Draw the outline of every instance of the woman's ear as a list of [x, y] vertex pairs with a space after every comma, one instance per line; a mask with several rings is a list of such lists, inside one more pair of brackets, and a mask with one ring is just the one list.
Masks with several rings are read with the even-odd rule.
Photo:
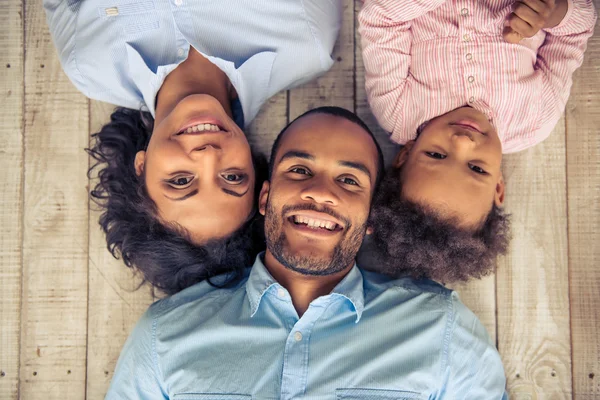
[[135, 170], [138, 177], [142, 175], [144, 170], [145, 155], [145, 151], [142, 150], [137, 152], [135, 157], [134, 164]]
[[259, 213], [264, 216], [265, 216], [266, 212], [266, 208], [268, 201], [270, 185], [269, 181], [265, 181], [263, 184], [259, 197], [258, 205], [259, 207]]
[[407, 142], [397, 154], [393, 162], [392, 166], [397, 169], [401, 167], [406, 161], [408, 158], [409, 154], [413, 147], [415, 143], [415, 139]]
[[496, 186], [495, 195], [494, 201], [496, 206], [498, 207], [502, 206], [504, 202], [505, 188], [505, 183], [502, 174], [501, 174], [499, 178], [499, 180]]

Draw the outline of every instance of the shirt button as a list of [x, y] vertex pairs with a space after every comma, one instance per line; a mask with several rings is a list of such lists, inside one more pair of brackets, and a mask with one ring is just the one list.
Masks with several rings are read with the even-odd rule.
[[466, 42], [470, 41], [470, 35], [468, 34], [464, 34], [463, 36], [463, 40]]
[[294, 337], [294, 338], [296, 342], [300, 342], [301, 341], [303, 337], [301, 333], [301, 332], [296, 331], [298, 332], [295, 332]]
[[468, 82], [471, 83], [473, 83], [475, 79], [473, 76], [469, 76], [468, 78]]
[[179, 48], [177, 52], [178, 56], [180, 56], [180, 57], [184, 55], [185, 54], [185, 50], [183, 48]]
[[471, 96], [468, 101], [470, 103], [474, 103], [475, 99], [473, 96]]
[[277, 296], [281, 298], [285, 297], [285, 293], [284, 289], [280, 288], [279, 288], [277, 292]]
[[473, 58], [471, 53], [467, 53], [466, 55], [466, 59], [468, 60], [472, 60], [472, 58]]
[[181, 6], [183, 4], [183, 0], [174, 0], [174, 2], [177, 6]]
[[467, 8], [463, 8], [461, 11], [461, 15], [463, 16], [467, 16], [469, 13], [469, 12]]

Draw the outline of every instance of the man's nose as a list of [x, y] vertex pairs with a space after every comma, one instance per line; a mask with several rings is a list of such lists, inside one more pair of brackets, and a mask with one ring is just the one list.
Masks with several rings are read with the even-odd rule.
[[339, 202], [339, 199], [335, 192], [335, 183], [329, 181], [325, 178], [316, 178], [311, 179], [309, 184], [304, 188], [301, 194], [301, 198], [306, 201], [310, 201], [321, 204], [325, 204], [331, 206], [337, 206]]

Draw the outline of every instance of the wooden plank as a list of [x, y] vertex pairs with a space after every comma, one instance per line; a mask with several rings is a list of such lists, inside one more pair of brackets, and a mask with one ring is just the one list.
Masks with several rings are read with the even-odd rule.
[[54, 398], [79, 400], [85, 398], [86, 365], [88, 220], [87, 189], [87, 156], [83, 150], [88, 140], [88, 102], [67, 79], [61, 68], [46, 25], [44, 10], [38, 2], [27, 2], [25, 9], [25, 150], [23, 252], [23, 289], [21, 322], [20, 397], [29, 400]]
[[[600, 70], [598, 63], [600, 56], [600, 23], [597, 23], [594, 37], [589, 41], [583, 65], [575, 74], [571, 97], [567, 107], [566, 119], [567, 123], [567, 158], [569, 261], [570, 279], [571, 323], [573, 354], [573, 386], [574, 398], [578, 400], [600, 399], [600, 309], [598, 305], [600, 301], [600, 117]], [[595, 0], [596, 9], [600, 9], [600, 0]]]
[[2, 186], [0, 193], [0, 268], [0, 391], [4, 399], [18, 399], [20, 329], [22, 241], [22, 216], [23, 132], [23, 26], [22, 0], [10, 0], [0, 3], [0, 47], [2, 51], [2, 61], [0, 65], [0, 93], [2, 107], [0, 107], [0, 180]]
[[326, 74], [298, 88], [290, 90], [289, 107], [289, 117], [291, 121], [306, 111], [321, 106], [338, 106], [350, 110], [354, 110], [354, 87], [353, 83], [354, 75], [354, 17], [353, 4], [347, 0], [343, 2], [342, 26], [332, 54], [334, 64]]
[[272, 145], [279, 132], [288, 124], [288, 91], [283, 91], [271, 98], [263, 107], [260, 112], [250, 126], [247, 132], [248, 138], [253, 150], [261, 153], [267, 157], [270, 153]]
[[383, 151], [386, 165], [389, 165], [399, 150], [400, 146], [391, 141], [388, 133], [383, 130], [378, 124], [370, 109], [365, 88], [365, 70], [363, 62], [360, 37], [358, 30], [358, 23], [357, 19], [358, 13], [363, 4], [362, 0], [354, 0], [355, 6], [355, 62], [355, 112], [370, 128], [376, 137]]
[[497, 276], [498, 342], [507, 375], [510, 398], [525, 399], [533, 398], [564, 399], [571, 398], [571, 355], [568, 302], [567, 217], [566, 213], [565, 134], [563, 117], [547, 141], [524, 152], [505, 157], [504, 175], [507, 182], [506, 207], [512, 214], [513, 239], [507, 256], [500, 261]]
[[[105, 235], [97, 222], [102, 210], [90, 200], [89, 231], [89, 303], [87, 361], [87, 399], [103, 399], [108, 389], [122, 346], [140, 317], [146, 310], [153, 300], [149, 287], [145, 286], [136, 291], [142, 281], [133, 275], [133, 271], [125, 266], [121, 260], [114, 259], [106, 247]], [[90, 101], [90, 134], [97, 132], [108, 120], [115, 106], [106, 103]], [[92, 179], [89, 183], [91, 188], [95, 186], [96, 180]], [[95, 162], [90, 158], [90, 163]]]

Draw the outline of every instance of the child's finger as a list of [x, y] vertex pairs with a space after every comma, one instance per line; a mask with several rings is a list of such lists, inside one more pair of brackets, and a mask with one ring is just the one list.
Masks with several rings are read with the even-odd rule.
[[524, 37], [517, 32], [513, 30], [510, 26], [506, 26], [504, 29], [503, 34], [502, 34], [505, 41], [509, 43], [516, 44]]
[[514, 9], [520, 3], [522, 3], [526, 5], [537, 13], [541, 15], [543, 15], [548, 12], [549, 12], [549, 5], [545, 2], [541, 0], [518, 0], [520, 1], [514, 3]]
[[513, 13], [526, 23], [532, 28], [537, 31], [543, 27], [545, 20], [542, 16], [531, 8], [526, 4], [521, 2], [517, 2], [515, 7]]
[[522, 19], [513, 13], [508, 20], [508, 24], [514, 31], [518, 32], [521, 36], [526, 37], [532, 37], [537, 33], [539, 29], [534, 28]]

